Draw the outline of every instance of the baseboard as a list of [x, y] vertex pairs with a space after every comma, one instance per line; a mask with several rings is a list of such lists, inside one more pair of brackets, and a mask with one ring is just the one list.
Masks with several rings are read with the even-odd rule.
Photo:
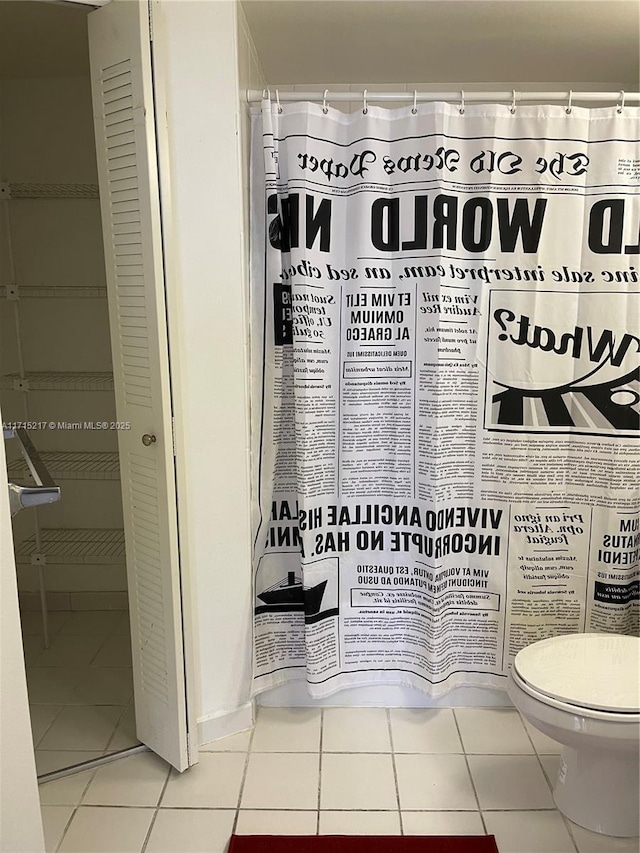
[[254, 703], [250, 702], [232, 711], [198, 718], [198, 732], [200, 745], [204, 745], [213, 741], [250, 729], [254, 723]]
[[465, 707], [513, 707], [506, 691], [475, 687], [460, 687], [439, 698], [431, 698], [419, 691], [410, 688], [389, 686], [372, 686], [344, 689], [325, 699], [314, 699], [309, 696], [305, 681], [296, 681], [261, 693], [256, 697], [257, 705], [268, 707], [362, 707], [395, 708], [442, 708]]

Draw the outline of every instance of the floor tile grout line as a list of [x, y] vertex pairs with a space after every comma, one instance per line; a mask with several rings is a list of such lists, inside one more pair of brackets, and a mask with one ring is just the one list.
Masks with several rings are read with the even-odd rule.
[[318, 758], [318, 788], [317, 805], [316, 828], [316, 835], [320, 834], [321, 801], [322, 779], [323, 752], [324, 736], [324, 724], [325, 710], [322, 706], [320, 709], [320, 732]]
[[394, 781], [398, 814], [399, 820], [400, 836], [404, 836], [404, 826], [399, 791], [399, 786], [393, 737], [391, 714], [391, 709], [387, 708], [386, 710], [387, 726], [391, 754], [392, 766]]
[[253, 715], [254, 719], [249, 738], [245, 755], [245, 760], [238, 796], [232, 828], [232, 834], [235, 834], [240, 815], [242, 799], [247, 776], [250, 757], [252, 753], [252, 747], [257, 724], [258, 710], [257, 706], [254, 702]]
[[163, 798], [171, 776], [172, 769], [170, 765], [169, 765], [167, 774], [156, 804], [152, 818], [147, 832], [141, 848], [140, 853], [145, 853], [148, 843], [160, 810], [160, 804]]
[[464, 759], [477, 807], [477, 810], [481, 820], [485, 836], [488, 834], [486, 825], [482, 811], [480, 806], [478, 794], [474, 778], [471, 770], [465, 745], [457, 716], [455, 712], [456, 709], [452, 709], [454, 722], [462, 747]]
[[[39, 746], [39, 745], [44, 739], [66, 706], [63, 702], [58, 711], [54, 715], [50, 722], [40, 736], [36, 742], [34, 741], [33, 745], [34, 755]], [[29, 706], [29, 713], [31, 713], [30, 710], [31, 706]], [[32, 703], [35, 705], [41, 703]], [[54, 704], [60, 704], [58, 703], [51, 703]]]
[[93, 771], [89, 771], [91, 774], [82, 790], [74, 807], [71, 815], [67, 823], [56, 847], [56, 851], [59, 849], [74, 819], [90, 786], [93, 781], [97, 769]]

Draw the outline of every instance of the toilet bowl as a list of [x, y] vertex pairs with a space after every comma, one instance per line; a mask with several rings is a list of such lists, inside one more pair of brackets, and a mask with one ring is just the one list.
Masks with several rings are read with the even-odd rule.
[[619, 837], [637, 836], [640, 832], [639, 798], [640, 700], [640, 638], [611, 634], [569, 634], [536, 642], [518, 652], [511, 668], [507, 689], [513, 704], [533, 726], [563, 745], [559, 771], [553, 794], [556, 805], [571, 821], [592, 831]]

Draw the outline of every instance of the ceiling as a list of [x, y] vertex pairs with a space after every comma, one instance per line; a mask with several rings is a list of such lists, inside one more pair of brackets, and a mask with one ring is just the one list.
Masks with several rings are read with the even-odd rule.
[[636, 91], [639, 83], [640, 32], [639, 17], [640, 3], [635, 0], [241, 0], [268, 84], [332, 83], [559, 82], [623, 83]]
[[[639, 89], [640, 0], [243, 0], [243, 6], [268, 84], [341, 83], [464, 83], [585, 82]], [[72, 3], [48, 3], [31, 0], [0, 0], [0, 77], [66, 76], [89, 73], [85, 18], [92, 9]], [[196, 2], [214, 2], [218, 0], [192, 0]]]

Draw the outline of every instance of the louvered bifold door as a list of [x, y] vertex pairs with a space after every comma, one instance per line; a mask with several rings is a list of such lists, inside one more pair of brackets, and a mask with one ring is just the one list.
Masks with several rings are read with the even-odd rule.
[[141, 741], [181, 771], [188, 766], [184, 663], [174, 467], [160, 212], [147, 3], [130, 0], [117, 0], [88, 15], [94, 117], [110, 318], [117, 419], [124, 428], [118, 429], [131, 625], [137, 735]]

